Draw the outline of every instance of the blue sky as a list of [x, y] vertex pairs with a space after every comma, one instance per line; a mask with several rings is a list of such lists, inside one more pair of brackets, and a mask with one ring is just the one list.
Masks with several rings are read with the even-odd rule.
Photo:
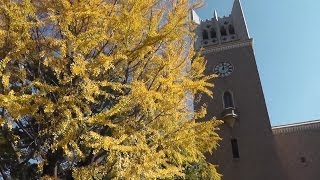
[[[320, 1], [318, 0], [254, 0], [242, 0], [242, 5], [246, 19], [250, 35], [254, 40], [254, 48], [258, 67], [270, 118], [272, 125], [279, 125], [320, 119], [320, 44]], [[197, 10], [197, 12], [201, 19], [210, 19], [213, 15], [214, 9], [216, 9], [219, 16], [229, 15], [231, 11], [233, 0], [205, 0], [205, 6]]]

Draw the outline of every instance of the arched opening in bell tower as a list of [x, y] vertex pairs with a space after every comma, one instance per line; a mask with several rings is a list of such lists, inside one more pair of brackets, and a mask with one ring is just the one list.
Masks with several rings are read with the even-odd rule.
[[202, 38], [205, 40], [209, 39], [208, 32], [205, 30], [203, 30], [202, 34]]
[[230, 24], [228, 27], [229, 34], [231, 35], [235, 34], [235, 30], [233, 26], [233, 25]]
[[214, 28], [211, 28], [210, 33], [211, 38], [216, 38], [217, 37], [216, 32]]
[[227, 32], [224, 26], [221, 26], [220, 30], [221, 36], [227, 36]]

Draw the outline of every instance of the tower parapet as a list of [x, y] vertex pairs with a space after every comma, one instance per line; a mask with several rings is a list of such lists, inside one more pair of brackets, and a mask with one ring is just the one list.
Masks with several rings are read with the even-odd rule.
[[229, 42], [242, 40], [246, 40], [250, 39], [242, 9], [241, 5], [240, 0], [235, 0], [233, 6], [231, 14], [228, 16], [219, 17], [216, 11], [214, 11], [214, 17], [203, 21], [202, 20], [196, 31], [198, 36], [198, 40], [197, 45], [204, 47], [208, 46], [217, 45]]

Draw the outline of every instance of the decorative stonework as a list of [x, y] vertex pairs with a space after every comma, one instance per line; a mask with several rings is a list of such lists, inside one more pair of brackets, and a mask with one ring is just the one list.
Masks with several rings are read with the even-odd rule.
[[238, 41], [222, 44], [217, 46], [217, 45], [209, 47], [211, 46], [209, 46], [205, 47], [202, 51], [203, 54], [214, 53], [227, 50], [236, 48], [249, 46], [253, 44], [253, 40], [251, 39], [249, 39], [245, 41]]
[[320, 120], [316, 120], [318, 121], [312, 121], [301, 123], [287, 125], [279, 126], [272, 127], [273, 134], [293, 133], [317, 129], [320, 130]]

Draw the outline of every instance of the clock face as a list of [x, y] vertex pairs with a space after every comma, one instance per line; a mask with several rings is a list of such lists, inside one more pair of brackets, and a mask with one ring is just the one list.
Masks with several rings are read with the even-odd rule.
[[231, 63], [227, 62], [222, 62], [218, 64], [214, 67], [214, 69], [213, 70], [215, 74], [216, 74], [220, 77], [224, 77], [228, 76], [232, 73], [234, 69]]

